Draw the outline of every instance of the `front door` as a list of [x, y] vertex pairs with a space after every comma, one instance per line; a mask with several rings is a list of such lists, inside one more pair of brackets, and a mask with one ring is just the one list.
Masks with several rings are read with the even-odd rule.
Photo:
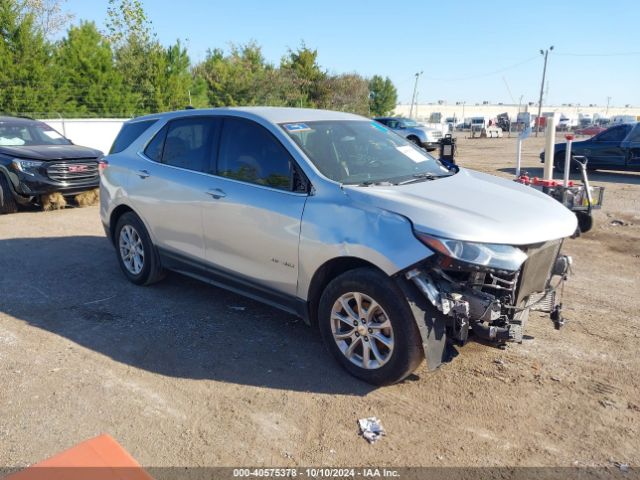
[[603, 132], [592, 139], [589, 146], [585, 149], [584, 154], [589, 160], [589, 164], [603, 168], [624, 168], [626, 163], [626, 152], [621, 144], [627, 135], [630, 129], [629, 125], [620, 125], [609, 129]]
[[640, 122], [635, 125], [635, 126], [631, 133], [628, 136], [623, 143], [623, 147], [624, 147], [627, 153], [627, 167], [635, 170], [640, 168]]
[[203, 207], [203, 225], [206, 256], [209, 263], [223, 273], [230, 273], [251, 286], [292, 296], [296, 295], [298, 274], [298, 250], [301, 220], [307, 197], [307, 192], [296, 192], [293, 186], [294, 161], [283, 145], [264, 127], [250, 120], [234, 117], [226, 117], [223, 124], [217, 166], [217, 176], [211, 179], [209, 186], [210, 197]]

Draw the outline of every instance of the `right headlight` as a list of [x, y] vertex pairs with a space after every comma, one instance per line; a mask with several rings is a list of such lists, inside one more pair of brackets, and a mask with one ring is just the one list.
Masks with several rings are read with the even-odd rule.
[[519, 248], [508, 245], [468, 242], [437, 237], [426, 234], [420, 232], [416, 232], [416, 236], [427, 246], [441, 254], [459, 261], [495, 269], [502, 270], [515, 271], [519, 269], [527, 258], [527, 255]]

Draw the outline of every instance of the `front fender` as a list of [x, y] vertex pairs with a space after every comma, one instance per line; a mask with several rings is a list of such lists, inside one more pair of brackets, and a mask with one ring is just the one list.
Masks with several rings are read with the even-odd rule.
[[297, 293], [300, 298], [307, 299], [312, 278], [318, 269], [327, 262], [335, 258], [346, 257], [358, 258], [373, 264], [390, 276], [432, 255], [432, 251], [422, 244], [414, 235], [411, 222], [403, 216], [368, 205], [353, 202], [348, 196], [341, 192], [342, 198], [339, 202], [328, 198], [310, 197], [306, 204], [302, 220], [299, 249], [300, 265]]

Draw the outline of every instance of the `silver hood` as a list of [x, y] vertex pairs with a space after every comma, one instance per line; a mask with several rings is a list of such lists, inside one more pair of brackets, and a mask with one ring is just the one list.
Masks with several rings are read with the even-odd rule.
[[490, 175], [461, 168], [458, 173], [449, 177], [396, 186], [361, 186], [347, 185], [343, 187], [346, 194], [354, 200], [407, 217], [413, 224], [416, 230], [446, 238], [477, 242], [516, 245], [526, 245], [571, 236], [577, 228], [577, 221], [574, 214], [557, 201], [531, 187]]

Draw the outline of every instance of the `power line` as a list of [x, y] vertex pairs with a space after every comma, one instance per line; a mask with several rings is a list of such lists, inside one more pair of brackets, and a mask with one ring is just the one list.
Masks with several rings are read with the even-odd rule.
[[557, 53], [556, 51], [555, 55], [564, 56], [590, 57], [606, 57], [627, 56], [631, 56], [640, 55], [640, 52], [627, 52], [605, 53]]
[[431, 80], [442, 81], [453, 81], [473, 79], [495, 75], [515, 68], [530, 62], [537, 59], [538, 57], [537, 55], [531, 57], [512, 65], [493, 71], [484, 73], [461, 77], [453, 77], [443, 78], [426, 76], [424, 77]]

